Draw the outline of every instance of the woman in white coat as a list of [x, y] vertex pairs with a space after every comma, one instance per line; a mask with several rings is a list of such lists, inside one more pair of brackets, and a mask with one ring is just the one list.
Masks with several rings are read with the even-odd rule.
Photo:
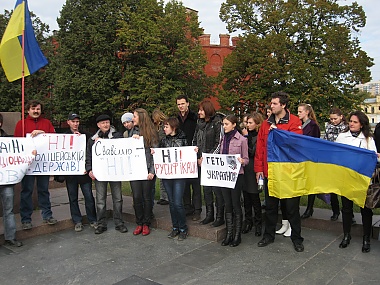
[[[336, 142], [358, 147], [367, 149], [376, 152], [376, 146], [370, 130], [369, 119], [362, 111], [353, 111], [349, 117], [349, 123], [347, 131], [341, 133], [337, 136]], [[346, 248], [350, 243], [351, 237], [350, 233], [351, 229], [353, 212], [353, 202], [345, 197], [341, 195], [342, 203], [342, 215], [344, 236], [342, 241], [339, 246], [341, 248]], [[365, 207], [361, 209], [363, 229], [363, 241], [362, 252], [366, 253], [370, 251], [370, 237], [373, 213], [371, 209]]]

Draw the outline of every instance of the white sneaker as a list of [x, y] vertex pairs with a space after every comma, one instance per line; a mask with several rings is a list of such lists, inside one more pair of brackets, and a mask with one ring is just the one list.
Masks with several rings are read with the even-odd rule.
[[291, 235], [291, 227], [290, 224], [287, 230], [283, 235], [285, 237], [290, 237]]
[[290, 227], [289, 222], [288, 220], [282, 220], [282, 227], [274, 233], [279, 234], [284, 234], [288, 229]]

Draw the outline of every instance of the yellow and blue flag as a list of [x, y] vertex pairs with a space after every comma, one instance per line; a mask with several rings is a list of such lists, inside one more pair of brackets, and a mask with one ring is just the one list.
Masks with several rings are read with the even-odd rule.
[[[8, 81], [14, 81], [22, 77], [22, 61], [24, 61], [24, 76], [27, 76], [37, 71], [48, 63], [48, 62], [40, 49], [35, 37], [28, 7], [26, 0], [17, 0], [14, 10], [5, 31], [0, 44], [0, 60]], [[23, 60], [22, 45], [22, 36], [24, 30], [24, 58]]]
[[351, 200], [362, 208], [365, 203], [367, 190], [377, 162], [377, 157], [376, 152], [360, 148], [293, 133], [281, 130], [273, 129], [268, 136], [268, 183], [269, 195], [279, 198], [288, 198], [311, 194], [330, 193], [335, 193]]

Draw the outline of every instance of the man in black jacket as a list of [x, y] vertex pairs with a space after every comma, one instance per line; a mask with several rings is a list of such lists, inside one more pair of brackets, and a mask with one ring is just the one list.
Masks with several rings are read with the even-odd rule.
[[[95, 200], [92, 191], [92, 181], [87, 172], [83, 175], [74, 175], [65, 177], [66, 181], [66, 186], [69, 198], [70, 210], [71, 215], [74, 225], [74, 230], [78, 232], [83, 230], [82, 217], [78, 202], [78, 191], [80, 186], [84, 198], [85, 204], [85, 208], [87, 216], [88, 221], [91, 227], [96, 228], [97, 222], [95, 206]], [[79, 131], [80, 120], [80, 116], [75, 113], [70, 113], [68, 117], [67, 123], [71, 129], [66, 132], [69, 134], [86, 134], [86, 142], [90, 139], [91, 135], [87, 132]]]
[[[192, 220], [195, 221], [199, 220], [202, 209], [201, 190], [199, 176], [196, 178], [187, 179], [185, 188], [183, 202], [184, 200], [184, 206], [186, 211], [186, 215], [193, 215]], [[178, 119], [180, 123], [180, 129], [185, 133], [187, 140], [189, 146], [191, 146], [198, 118], [197, 114], [189, 109], [189, 101], [187, 95], [179, 95], [176, 99], [177, 106], [179, 110]], [[190, 186], [192, 186], [193, 191], [192, 196]]]

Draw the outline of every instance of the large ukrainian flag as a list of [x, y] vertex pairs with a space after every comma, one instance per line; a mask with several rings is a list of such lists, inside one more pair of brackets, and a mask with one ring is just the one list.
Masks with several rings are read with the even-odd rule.
[[[14, 10], [3, 36], [0, 45], [0, 60], [8, 81], [13, 81], [22, 77], [22, 62], [24, 59], [24, 77], [32, 74], [47, 64], [47, 60], [41, 51], [35, 37], [33, 28], [26, 0], [17, 0]], [[22, 36], [24, 30], [24, 58], [23, 60], [22, 45]]]
[[274, 129], [269, 133], [268, 140], [268, 183], [269, 195], [280, 198], [288, 198], [311, 194], [328, 193], [335, 193], [346, 197], [362, 208], [365, 203], [367, 190], [377, 162], [377, 156], [375, 152], [360, 148], [293, 133]]

